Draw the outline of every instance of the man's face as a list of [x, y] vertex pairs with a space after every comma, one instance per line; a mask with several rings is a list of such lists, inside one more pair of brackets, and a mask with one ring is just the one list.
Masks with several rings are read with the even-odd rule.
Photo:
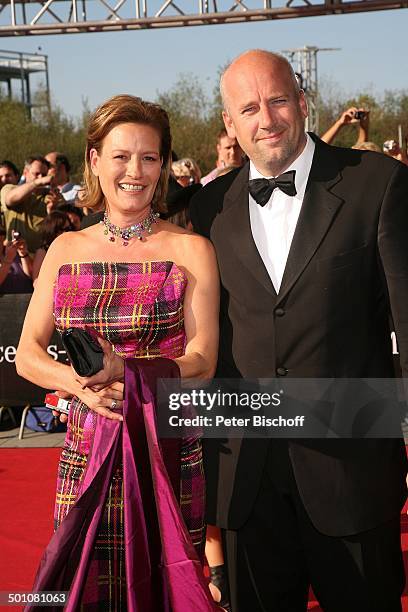
[[48, 174], [48, 169], [47, 165], [42, 163], [39, 161], [33, 161], [30, 165], [25, 168], [24, 173], [25, 178], [27, 183], [32, 182], [37, 178], [45, 176]]
[[7, 184], [12, 184], [16, 185], [18, 183], [18, 179], [19, 177], [14, 173], [12, 169], [7, 166], [3, 166], [1, 167], [0, 168], [0, 185], [3, 186]]
[[237, 60], [225, 73], [223, 82], [226, 110], [223, 114], [225, 124], [229, 137], [236, 137], [243, 150], [253, 162], [260, 173], [266, 176], [275, 176], [286, 170], [302, 151], [306, 142], [304, 123], [307, 116], [307, 106], [303, 93], [297, 90], [287, 65], [264, 54], [253, 52]]
[[226, 135], [221, 137], [219, 142], [217, 145], [217, 151], [218, 155], [217, 162], [217, 167], [236, 166], [241, 166], [243, 159], [243, 153], [241, 148], [236, 138], [232, 138]]
[[68, 174], [66, 170], [65, 165], [57, 162], [57, 158], [58, 152], [50, 152], [45, 157], [50, 164], [49, 173], [55, 177], [55, 184], [62, 186], [68, 182]]

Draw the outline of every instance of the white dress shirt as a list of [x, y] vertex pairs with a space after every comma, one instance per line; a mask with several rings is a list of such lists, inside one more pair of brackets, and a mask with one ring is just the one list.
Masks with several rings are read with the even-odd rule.
[[[294, 162], [288, 167], [286, 171], [296, 170], [295, 178], [296, 196], [289, 196], [283, 192], [279, 188], [275, 188], [267, 204], [262, 207], [249, 195], [249, 209], [251, 229], [255, 244], [267, 270], [276, 291], [278, 294], [282, 280], [290, 248], [301, 209], [315, 149], [315, 144], [307, 133], [307, 142], [302, 152]], [[265, 177], [259, 173], [251, 160], [249, 172], [249, 179], [264, 178], [273, 178]]]

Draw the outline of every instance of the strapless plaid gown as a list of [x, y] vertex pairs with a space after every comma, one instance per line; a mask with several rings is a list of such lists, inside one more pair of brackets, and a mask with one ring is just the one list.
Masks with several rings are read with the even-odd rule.
[[[92, 329], [111, 343], [116, 353], [124, 358], [149, 358], [162, 357], [173, 358], [183, 355], [185, 347], [183, 301], [187, 280], [184, 274], [173, 262], [115, 263], [101, 262], [66, 264], [60, 268], [55, 288], [54, 313], [56, 328], [61, 331], [69, 327]], [[82, 610], [126, 611], [126, 583], [123, 539], [124, 511], [122, 465], [118, 465], [110, 486], [104, 513], [95, 547], [83, 597]], [[67, 433], [59, 465], [55, 512], [55, 527], [57, 528], [75, 502], [80, 484], [92, 446], [96, 416], [78, 398], [73, 399], [69, 416]], [[181, 458], [180, 504], [183, 517], [200, 558], [202, 558], [205, 538], [204, 521], [204, 482], [200, 441], [195, 440], [182, 441]]]

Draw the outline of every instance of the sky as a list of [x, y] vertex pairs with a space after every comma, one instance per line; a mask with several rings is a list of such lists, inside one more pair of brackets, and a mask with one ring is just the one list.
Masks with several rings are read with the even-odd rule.
[[19, 37], [4, 37], [0, 44], [2, 50], [34, 52], [41, 46], [41, 53], [48, 54], [50, 83], [53, 101], [61, 107], [68, 116], [80, 117], [85, 98], [91, 110], [113, 94], [128, 93], [152, 100], [160, 93], [170, 89], [181, 73], [192, 73], [199, 78], [206, 91], [211, 92], [215, 85], [218, 68], [246, 49], [263, 48], [275, 51], [306, 46], [339, 47], [341, 51], [321, 52], [318, 58], [318, 70], [322, 83], [329, 81], [344, 92], [354, 93], [368, 89], [374, 93], [381, 93], [387, 89], [408, 89], [408, 71], [406, 67], [406, 26], [408, 22], [408, 8], [349, 15], [337, 15], [210, 26], [199, 26], [150, 30]]

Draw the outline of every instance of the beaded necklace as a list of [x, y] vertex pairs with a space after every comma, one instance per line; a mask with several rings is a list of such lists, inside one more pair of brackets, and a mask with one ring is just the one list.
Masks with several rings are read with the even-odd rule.
[[133, 224], [125, 228], [115, 225], [111, 222], [106, 211], [105, 211], [103, 219], [99, 222], [104, 226], [104, 234], [107, 235], [110, 233], [109, 241], [115, 242], [117, 238], [122, 240], [123, 246], [128, 246], [130, 240], [136, 236], [138, 240], [142, 240], [144, 233], [151, 234], [152, 232], [152, 225], [158, 222], [159, 214], [150, 210], [148, 216], [137, 224]]

